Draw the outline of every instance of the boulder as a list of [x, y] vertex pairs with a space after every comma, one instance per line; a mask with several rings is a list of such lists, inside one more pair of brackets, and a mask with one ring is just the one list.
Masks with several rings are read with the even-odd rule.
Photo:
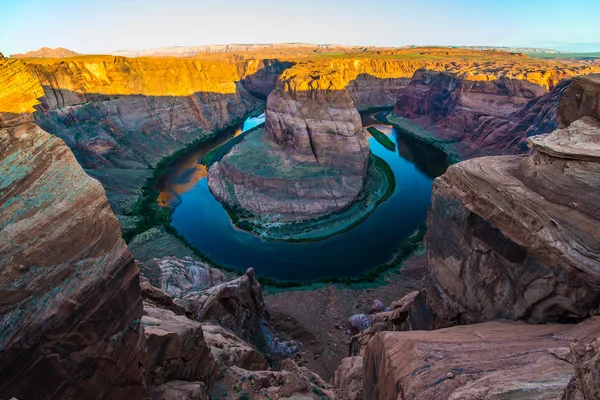
[[235, 366], [250, 371], [268, 370], [269, 366], [263, 355], [237, 336], [219, 325], [204, 323], [202, 326], [206, 342], [211, 349], [212, 354], [218, 366], [222, 368]]
[[145, 333], [148, 356], [148, 385], [157, 386], [169, 381], [179, 380], [190, 381], [200, 381], [209, 386], [215, 381], [216, 365], [209, 346], [204, 339], [203, 330], [200, 323], [193, 321], [184, 316], [175, 314], [171, 311], [155, 307], [145, 302], [144, 307], [144, 315], [141, 320], [145, 328]]
[[140, 286], [143, 299], [151, 305], [157, 308], [162, 308], [171, 311], [177, 315], [185, 315], [185, 309], [181, 306], [176, 304], [171, 297], [164, 292], [162, 290], [151, 285], [149, 280], [142, 275], [140, 278]]

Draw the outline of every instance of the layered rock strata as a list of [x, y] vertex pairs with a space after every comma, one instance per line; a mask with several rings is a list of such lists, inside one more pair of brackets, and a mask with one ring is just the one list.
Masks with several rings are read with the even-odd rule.
[[[580, 82], [585, 82], [585, 78], [577, 77], [573, 82], [568, 79], [558, 82], [552, 79], [549, 92], [543, 82], [508, 76], [499, 76], [488, 81], [472, 80], [462, 74], [423, 70], [418, 70], [407, 87], [399, 91], [394, 113], [408, 120], [412, 124], [425, 130], [413, 129], [409, 130], [427, 140], [440, 142], [443, 147], [463, 158], [496, 154], [513, 154], [527, 152], [527, 137], [538, 134], [551, 132], [558, 127], [558, 106], [561, 98], [567, 89], [570, 93], [583, 90]], [[390, 122], [402, 125], [402, 121], [391, 115]], [[592, 107], [593, 99], [588, 99], [583, 107]], [[557, 78], [570, 76], [557, 74]], [[579, 102], [567, 102], [572, 105]]]
[[432, 307], [437, 326], [479, 322], [497, 318], [520, 319], [536, 322], [579, 320], [586, 318], [600, 303], [600, 210], [595, 200], [600, 194], [597, 182], [600, 171], [598, 148], [600, 141], [600, 125], [592, 117], [584, 117], [567, 127], [550, 134], [530, 138], [530, 143], [537, 154], [527, 157], [490, 157], [473, 159], [453, 166], [434, 185], [426, 241], [431, 269], [427, 287], [427, 302]]
[[146, 363], [143, 330], [139, 322], [142, 310], [138, 271], [133, 259], [120, 235], [118, 221], [112, 213], [101, 185], [85, 173], [62, 140], [45, 132], [34, 124], [26, 123], [0, 130], [0, 168], [3, 172], [0, 181], [0, 302], [0, 398], [88, 398], [92, 399], [143, 398], [146, 392], [144, 377]]
[[347, 90], [343, 86], [338, 88], [330, 77], [314, 77], [292, 75], [285, 71], [267, 102], [265, 129], [249, 135], [227, 155], [209, 169], [209, 185], [215, 197], [233, 209], [240, 209], [256, 215], [271, 215], [281, 221], [311, 219], [343, 209], [357, 198], [363, 186], [369, 158], [369, 147], [366, 135], [362, 128], [360, 116]]
[[571, 342], [589, 340], [599, 333], [600, 323], [595, 319], [574, 326], [565, 324], [533, 325], [503, 321], [497, 321], [425, 332], [382, 332], [375, 335], [366, 348], [363, 366], [364, 398], [376, 400], [407, 398], [421, 400], [442, 398], [451, 400], [517, 398], [538, 399], [554, 399], [561, 395], [574, 375], [569, 348]]

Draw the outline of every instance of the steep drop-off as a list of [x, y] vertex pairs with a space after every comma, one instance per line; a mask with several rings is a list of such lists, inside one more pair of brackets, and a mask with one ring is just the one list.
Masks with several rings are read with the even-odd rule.
[[0, 129], [0, 168], [3, 172], [0, 181], [0, 295], [0, 398], [93, 398], [102, 399], [125, 398], [142, 398], [145, 394], [145, 359], [143, 331], [139, 323], [142, 307], [137, 268], [120, 234], [118, 222], [111, 211], [101, 185], [86, 175], [62, 140], [45, 132], [31, 122]]

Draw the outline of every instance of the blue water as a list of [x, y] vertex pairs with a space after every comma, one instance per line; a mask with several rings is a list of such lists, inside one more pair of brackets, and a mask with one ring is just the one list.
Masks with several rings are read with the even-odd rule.
[[[202, 177], [186, 192], [180, 193], [172, 217], [172, 225], [194, 246], [219, 264], [242, 270], [253, 266], [257, 274], [283, 280], [309, 280], [324, 277], [349, 277], [361, 275], [368, 270], [392, 259], [400, 244], [415, 232], [424, 223], [430, 202], [430, 195], [433, 178], [443, 173], [446, 167], [445, 155], [437, 150], [399, 132], [389, 126], [375, 125], [397, 144], [398, 150], [393, 152], [386, 149], [371, 137], [370, 144], [372, 152], [385, 160], [394, 172], [396, 187], [392, 195], [383, 203], [363, 222], [351, 230], [316, 243], [288, 243], [267, 241], [234, 227], [222, 205], [210, 194], [206, 177]], [[192, 175], [189, 168], [178, 169], [175, 164], [170, 181], [181, 181]], [[246, 122], [242, 129], [247, 130], [263, 121], [259, 119]], [[191, 157], [198, 158], [216, 145], [197, 152], [192, 152]], [[203, 168], [198, 165], [192, 168]]]

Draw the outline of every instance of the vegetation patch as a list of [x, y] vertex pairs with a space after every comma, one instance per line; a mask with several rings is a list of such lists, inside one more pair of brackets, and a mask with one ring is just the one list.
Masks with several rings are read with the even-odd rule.
[[396, 150], [396, 145], [387, 135], [376, 128], [374, 127], [369, 127], [367, 130], [378, 142], [388, 150], [392, 151], [392, 152]]
[[429, 144], [430, 144], [446, 153], [447, 157], [447, 162], [450, 164], [454, 164], [461, 161], [461, 157], [456, 148], [457, 141], [447, 141], [438, 139], [426, 130], [412, 123], [408, 120], [393, 112], [383, 113], [376, 114], [376, 119], [382, 123], [391, 125], [399, 131]]

